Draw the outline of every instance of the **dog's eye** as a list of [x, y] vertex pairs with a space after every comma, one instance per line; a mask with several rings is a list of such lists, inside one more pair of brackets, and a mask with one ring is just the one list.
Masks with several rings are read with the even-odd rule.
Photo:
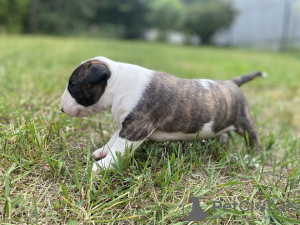
[[75, 82], [74, 81], [70, 81], [69, 84], [70, 87], [72, 88], [76, 86]]

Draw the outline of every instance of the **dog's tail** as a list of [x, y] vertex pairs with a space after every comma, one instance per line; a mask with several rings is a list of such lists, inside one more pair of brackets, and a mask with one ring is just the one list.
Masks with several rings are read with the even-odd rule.
[[262, 73], [264, 72], [255, 71], [257, 72], [252, 72], [252, 73], [240, 76], [232, 79], [231, 81], [235, 83], [236, 85], [240, 87], [242, 85], [247, 82], [252, 80], [256, 77], [259, 76], [266, 77], [267, 75], [267, 73]]

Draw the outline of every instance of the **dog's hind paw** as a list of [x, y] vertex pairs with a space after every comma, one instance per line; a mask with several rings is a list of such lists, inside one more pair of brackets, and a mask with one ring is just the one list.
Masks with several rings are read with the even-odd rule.
[[244, 162], [247, 163], [249, 163], [249, 165], [254, 167], [257, 168], [259, 167], [259, 164], [258, 163], [254, 163], [256, 162], [255, 158], [252, 158], [251, 162], [249, 162], [249, 159], [252, 157], [248, 154], [246, 154], [244, 158]]

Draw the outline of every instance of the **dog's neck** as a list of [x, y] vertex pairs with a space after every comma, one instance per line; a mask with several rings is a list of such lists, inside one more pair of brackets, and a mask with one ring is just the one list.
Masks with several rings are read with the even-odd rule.
[[111, 76], [108, 80], [107, 86], [105, 90], [98, 103], [94, 106], [96, 111], [99, 112], [110, 109], [113, 116], [117, 124], [120, 126], [122, 122], [125, 118], [129, 112], [130, 112], [140, 99], [143, 92], [151, 77], [154, 72], [150, 70], [134, 65], [123, 63], [115, 62], [106, 58], [102, 57], [98, 57], [94, 58], [101, 61], [107, 64], [111, 72]]

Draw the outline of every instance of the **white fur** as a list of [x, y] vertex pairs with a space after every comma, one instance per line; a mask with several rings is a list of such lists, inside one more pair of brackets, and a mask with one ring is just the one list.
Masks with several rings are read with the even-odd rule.
[[[101, 168], [106, 169], [112, 169], [112, 163], [114, 163], [117, 158], [116, 153], [116, 152], [120, 152], [122, 157], [124, 154], [126, 149], [131, 147], [134, 149], [135, 149], [144, 141], [133, 142], [120, 137], [118, 134], [119, 134], [120, 130], [119, 130], [114, 134], [115, 135], [111, 138], [115, 140], [113, 140], [110, 145], [110, 147], [106, 146], [108, 151], [106, 157], [94, 163], [93, 167], [93, 171], [97, 171], [98, 169], [97, 163]], [[96, 150], [93, 154], [94, 155], [96, 155], [94, 154], [100, 150]], [[106, 144], [109, 145], [109, 144], [110, 143]]]
[[[192, 140], [196, 138], [198, 133], [189, 134], [185, 134], [180, 132], [169, 133], [160, 131], [154, 131], [149, 137], [150, 140], [158, 141], [162, 141], [181, 140]], [[234, 126], [230, 126], [217, 133], [217, 134], [213, 132], [212, 128], [213, 126], [213, 121], [207, 122], [209, 123], [204, 124], [203, 128], [199, 131], [199, 135], [198, 138], [201, 139], [207, 139], [212, 138], [226, 132], [230, 131], [235, 130], [235, 127]]]
[[61, 106], [64, 111], [68, 116], [73, 117], [81, 117], [86, 116], [93, 113], [94, 111], [94, 110], [92, 106], [88, 107], [85, 107], [77, 103], [76, 101], [71, 95], [67, 89], [64, 91], [61, 102]]
[[209, 90], [210, 90], [210, 84], [217, 84], [215, 81], [207, 79], [199, 79], [196, 81], [199, 81], [204, 89]]
[[110, 150], [117, 139], [117, 138], [119, 135], [120, 130], [119, 130], [115, 133], [114, 134], [106, 145], [95, 151], [94, 151], [92, 155], [96, 157], [97, 158], [105, 157], [108, 154], [109, 150]]
[[[259, 164], [258, 163], [254, 163], [256, 162], [255, 158], [253, 158], [250, 163], [250, 165], [255, 167], [256, 168], [260, 167], [259, 166]], [[249, 163], [249, 158], [251, 158], [251, 156], [247, 154], [244, 156], [244, 161], [245, 163]]]
[[263, 77], [267, 77], [268, 74], [265, 72], [263, 72], [261, 76]]
[[[106, 88], [103, 96], [104, 96], [106, 92], [111, 93], [111, 98], [106, 100], [112, 103], [109, 108], [111, 108], [111, 112], [120, 129], [122, 123], [126, 117], [133, 109], [141, 98], [142, 94], [150, 80], [151, 76], [156, 72], [138, 66], [124, 63], [115, 62], [103, 57], [97, 57], [94, 59], [97, 59], [107, 63], [112, 73], [110, 79], [108, 79], [108, 84]], [[99, 102], [101, 102], [103, 97], [102, 96]]]

